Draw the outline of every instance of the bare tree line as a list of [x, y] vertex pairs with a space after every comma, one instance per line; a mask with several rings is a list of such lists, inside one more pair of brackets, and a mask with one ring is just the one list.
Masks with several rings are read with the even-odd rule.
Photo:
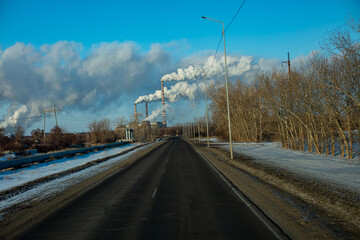
[[[245, 83], [239, 80], [235, 83], [230, 85], [230, 97], [232, 128], [233, 137], [235, 141], [248, 142], [259, 142], [276, 138], [281, 141], [283, 147], [291, 149], [313, 151], [317, 153], [335, 154], [335, 145], [339, 143], [341, 157], [353, 158], [354, 154], [353, 146], [354, 140], [359, 142], [360, 110], [360, 46], [359, 42], [360, 24], [352, 19], [346, 29], [332, 33], [322, 44], [323, 53], [315, 53], [296, 67], [291, 69], [291, 74], [285, 71], [274, 70], [270, 73], [259, 73], [251, 83]], [[228, 138], [227, 133], [226, 96], [224, 87], [217, 88], [212, 86], [209, 92], [213, 100], [211, 105], [212, 119], [217, 133], [224, 138]]]
[[114, 142], [117, 138], [117, 137], [115, 133], [111, 128], [109, 119], [104, 118], [104, 119], [97, 121], [95, 120], [91, 122], [88, 126], [89, 130], [89, 141], [93, 143], [105, 143]]

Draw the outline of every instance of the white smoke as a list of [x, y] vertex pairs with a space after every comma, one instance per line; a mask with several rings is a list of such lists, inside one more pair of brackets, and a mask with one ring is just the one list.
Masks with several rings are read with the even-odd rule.
[[15, 111], [12, 116], [11, 116], [5, 121], [0, 123], [0, 127], [3, 128], [7, 126], [8, 125], [15, 126], [17, 124], [19, 117], [22, 113], [26, 113], [27, 111], [27, 107], [24, 105], [21, 106], [21, 107], [16, 110]]
[[[168, 102], [173, 103], [177, 102], [181, 99], [188, 99], [193, 100], [197, 94], [198, 94], [205, 91], [206, 87], [210, 86], [209, 85], [214, 83], [214, 81], [213, 80], [209, 80], [205, 82], [196, 83], [188, 84], [190, 83], [184, 81], [182, 82], [178, 82], [174, 85], [172, 85], [169, 90], [167, 87], [164, 87], [164, 97]], [[148, 95], [140, 96], [135, 102], [135, 104], [146, 102], [161, 101], [162, 99], [161, 90], [157, 90], [153, 93]]]
[[179, 101], [179, 100], [184, 98], [187, 99], [194, 99], [197, 91], [199, 90], [198, 84], [195, 83], [191, 84], [187, 83], [189, 82], [179, 82], [174, 85], [168, 90], [164, 88], [165, 98], [171, 103], [173, 103]]
[[150, 115], [146, 118], [145, 117], [145, 121], [151, 121], [155, 119], [159, 118], [162, 112], [161, 108], [158, 108], [160, 109], [153, 110]]
[[[224, 61], [224, 57], [215, 59], [212, 57], [208, 57], [206, 61], [201, 65], [193, 65], [186, 68], [178, 68], [176, 72], [164, 75], [161, 79], [161, 81], [176, 81], [193, 80], [197, 80], [205, 78], [213, 78], [219, 76], [225, 75]], [[240, 57], [232, 56], [227, 56], [227, 68], [229, 77], [236, 76], [240, 76], [252, 69], [253, 62], [253, 58], [250, 56], [238, 56]]]
[[150, 50], [144, 53], [135, 43], [129, 42], [121, 43], [115, 42], [93, 45], [89, 51], [84, 52], [82, 44], [74, 42], [62, 41], [53, 44], [46, 44], [37, 49], [30, 44], [17, 43], [0, 53], [0, 106], [7, 106], [7, 113], [1, 117], [6, 121], [0, 121], [2, 127], [7, 127], [16, 124], [18, 118], [28, 118], [20, 122], [26, 127], [40, 118], [30, 118], [39, 115], [44, 108], [52, 109], [54, 104], [63, 109], [91, 112], [98, 112], [111, 103], [120, 102], [120, 98], [125, 99], [136, 94], [139, 90], [139, 86], [148, 89], [154, 89], [158, 84], [158, 80], [171, 66], [169, 54], [162, 50], [160, 45], [152, 45]]
[[201, 77], [204, 77], [204, 68], [200, 66], [196, 65], [192, 66], [190, 66], [184, 69], [180, 68], [177, 69], [177, 72], [175, 72], [168, 74], [164, 75], [161, 79], [161, 81], [179, 81], [190, 80], [194, 80]]
[[[203, 58], [198, 61], [190, 61], [192, 65], [169, 74], [163, 75], [174, 70], [174, 62], [182, 63], [180, 59], [175, 59], [158, 44], [153, 44], [148, 52], [143, 52], [135, 42], [128, 42], [120, 43], [116, 42], [95, 44], [90, 49], [85, 51], [81, 43], [66, 41], [60, 41], [53, 44], [45, 44], [38, 48], [30, 44], [18, 43], [0, 51], [0, 104], [2, 112], [2, 119], [0, 118], [0, 127], [6, 127], [19, 124], [18, 119], [25, 119], [20, 122], [25, 128], [35, 121], [39, 121], [42, 109], [52, 109], [55, 105], [62, 109], [61, 114], [67, 111], [71, 112], [98, 113], [111, 104], [117, 106], [129, 104], [130, 100], [145, 89], [156, 89], [159, 85], [159, 79], [163, 76], [164, 81], [184, 81], [184, 83], [178, 84], [165, 89], [165, 97], [170, 103], [183, 99], [193, 99], [196, 94], [202, 92], [200, 84], [193, 85], [185, 82], [185, 80], [195, 80], [204, 78], [206, 72], [206, 78], [213, 79], [224, 74], [223, 57], [212, 61], [212, 57]], [[265, 69], [269, 65], [267, 60], [257, 63], [253, 63], [252, 57], [245, 57], [227, 56], [229, 76], [243, 76], [257, 69]], [[161, 100], [161, 91], [157, 90], [152, 94], [138, 98], [137, 103], [148, 101], [148, 102]], [[181, 65], [188, 66], [189, 62], [185, 59]]]
[[[135, 104], [146, 102], [160, 101], [162, 99], [162, 95], [161, 90], [157, 90], [152, 94], [141, 96], [135, 101]], [[164, 92], [168, 90], [166, 89], [168, 88], [164, 87]], [[164, 95], [165, 97], [165, 94]]]
[[161, 115], [162, 117], [162, 113], [165, 109], [165, 111], [169, 111], [171, 108], [169, 104], [165, 104], [165, 106], [163, 106], [160, 108], [152, 111], [150, 115], [144, 120], [147, 121], [152, 121], [159, 118]]

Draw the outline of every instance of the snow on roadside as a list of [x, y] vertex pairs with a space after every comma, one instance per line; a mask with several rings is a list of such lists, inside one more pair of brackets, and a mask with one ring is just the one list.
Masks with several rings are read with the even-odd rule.
[[119, 153], [129, 149], [133, 148], [139, 144], [128, 144], [126, 145], [122, 145], [118, 147], [99, 150], [101, 151], [92, 152], [82, 155], [74, 156], [67, 158], [63, 158], [28, 166], [28, 167], [7, 171], [0, 171], [0, 192], [18, 186], [22, 185], [26, 183], [55, 173], [59, 173], [70, 169], [79, 166], [83, 165], [89, 162]]
[[[310, 153], [301, 151], [297, 151], [281, 148], [281, 143], [234, 143], [233, 148], [234, 152], [248, 156], [254, 159], [255, 162], [282, 168], [286, 170], [300, 175], [304, 177], [325, 182], [360, 194], [360, 162], [353, 160], [320, 154]], [[228, 150], [230, 145], [226, 144], [217, 143], [223, 148]]]
[[0, 156], [0, 161], [4, 161], [15, 158], [16, 157], [14, 153], [9, 153], [11, 154], [6, 154], [2, 156]]
[[[209, 142], [217, 142], [220, 140], [218, 138], [212, 137], [214, 138], [209, 138]], [[202, 142], [207, 142], [207, 138], [199, 138], [201, 139], [197, 138], [195, 139], [198, 140]]]
[[[29, 203], [32, 201], [38, 201], [47, 198], [63, 191], [67, 188], [108, 169], [117, 164], [127, 159], [130, 155], [135, 154], [138, 150], [143, 150], [152, 146], [154, 144], [149, 144], [142, 147], [133, 150], [123, 155], [113, 158], [90, 167], [82, 170], [48, 182], [44, 183], [38, 185], [33, 188], [0, 201], [0, 213], [3, 212], [15, 205], [22, 203]], [[135, 144], [131, 144], [131, 147], [117, 147], [117, 152], [114, 148], [108, 151], [113, 153], [107, 155], [112, 155], [120, 152], [135, 146]], [[0, 215], [0, 219], [6, 214], [4, 213]], [[105, 156], [98, 156], [98, 159]]]

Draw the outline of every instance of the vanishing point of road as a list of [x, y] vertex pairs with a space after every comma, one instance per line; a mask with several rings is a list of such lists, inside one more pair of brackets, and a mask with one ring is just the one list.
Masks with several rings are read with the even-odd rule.
[[194, 150], [190, 144], [180, 138], [170, 138], [167, 142], [161, 145], [123, 170], [109, 177], [21, 234], [17, 239], [131, 239], [286, 239], [272, 222], [264, 216], [257, 212], [256, 207], [252, 207], [231, 184], [226, 181], [209, 163]]

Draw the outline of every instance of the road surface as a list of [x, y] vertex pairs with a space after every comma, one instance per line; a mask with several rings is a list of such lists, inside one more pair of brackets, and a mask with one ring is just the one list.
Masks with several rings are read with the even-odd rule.
[[207, 161], [197, 154], [189, 144], [180, 138], [173, 138], [125, 169], [113, 175], [65, 206], [56, 211], [17, 237], [19, 239], [132, 239], [278, 239], [283, 237], [276, 227], [267, 219], [256, 214], [253, 210], [224, 180]]

